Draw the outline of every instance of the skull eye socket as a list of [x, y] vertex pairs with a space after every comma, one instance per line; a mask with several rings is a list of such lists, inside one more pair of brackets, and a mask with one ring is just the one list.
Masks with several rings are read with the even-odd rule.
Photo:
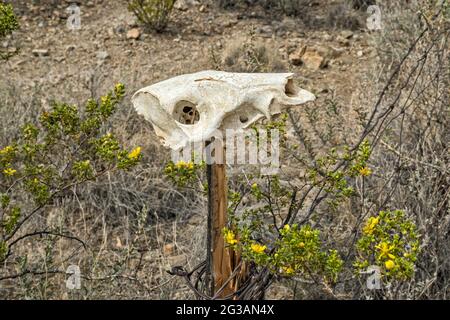
[[200, 115], [195, 105], [192, 103], [188, 101], [182, 100], [177, 103], [174, 109], [173, 115], [175, 120], [182, 124], [188, 125], [192, 125], [198, 122], [200, 118]]

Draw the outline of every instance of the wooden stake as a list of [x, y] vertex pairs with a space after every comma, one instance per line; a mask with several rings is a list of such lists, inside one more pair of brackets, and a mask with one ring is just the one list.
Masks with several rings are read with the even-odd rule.
[[[207, 165], [208, 193], [208, 237], [207, 241], [208, 247], [208, 264], [207, 269], [208, 275], [210, 296], [214, 296], [216, 293], [230, 277], [235, 267], [234, 254], [225, 244], [223, 234], [223, 230], [227, 225], [227, 191], [226, 168], [224, 157], [225, 152], [222, 144], [208, 142], [207, 146], [212, 147], [214, 143], [215, 159], [223, 158], [222, 164], [214, 163]], [[218, 296], [220, 298], [228, 295], [234, 293], [234, 281], [230, 281]], [[210, 154], [207, 147], [207, 155]]]
[[[217, 298], [223, 298], [236, 292], [240, 286], [247, 278], [247, 270], [246, 266], [243, 262], [240, 269], [231, 280], [230, 278], [239, 264], [241, 259], [240, 255], [231, 249], [226, 247], [223, 234], [223, 230], [227, 225], [228, 221], [227, 202], [227, 186], [225, 156], [225, 150], [223, 141], [213, 142], [208, 141], [206, 144], [206, 155], [215, 159], [222, 159], [221, 163], [215, 163], [209, 158], [207, 169], [208, 192], [207, 259], [207, 270], [206, 279], [210, 297], [217, 296]], [[211, 152], [210, 148], [214, 148], [215, 155], [211, 156]], [[220, 293], [216, 293], [223, 287]]]

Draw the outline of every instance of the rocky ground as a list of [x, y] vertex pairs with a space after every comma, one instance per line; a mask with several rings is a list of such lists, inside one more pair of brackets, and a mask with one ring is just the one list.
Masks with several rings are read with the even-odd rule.
[[[298, 74], [303, 86], [319, 94], [332, 90], [345, 97], [350, 97], [352, 84], [359, 81], [359, 75], [367, 69], [367, 64], [374, 56], [374, 52], [368, 42], [368, 34], [363, 25], [346, 28], [345, 21], [352, 18], [335, 10], [337, 4], [329, 1], [317, 1], [315, 6], [308, 7], [308, 19], [285, 17], [278, 13], [267, 12], [258, 6], [225, 10], [207, 3], [183, 1], [177, 7], [167, 31], [161, 34], [144, 32], [122, 1], [114, 2], [96, 0], [81, 4], [81, 30], [69, 30], [66, 25], [68, 1], [53, 6], [34, 5], [27, 2], [17, 3], [21, 29], [0, 45], [11, 51], [20, 51], [9, 62], [1, 66], [2, 80], [19, 85], [22, 92], [39, 88], [47, 92], [48, 99], [67, 99], [82, 102], [88, 94], [98, 95], [114, 83], [120, 81], [124, 83], [132, 90], [175, 75], [212, 68], [210, 49], [220, 50], [239, 38], [248, 37], [250, 30], [254, 30], [255, 36], [283, 60], [285, 70]], [[343, 20], [344, 27], [332, 27], [323, 23], [332, 18]], [[333, 16], [333, 9], [338, 16]]]

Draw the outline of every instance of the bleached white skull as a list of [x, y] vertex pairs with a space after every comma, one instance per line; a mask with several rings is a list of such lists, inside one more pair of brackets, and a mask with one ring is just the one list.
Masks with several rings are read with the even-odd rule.
[[181, 75], [141, 89], [133, 95], [132, 100], [135, 110], [153, 124], [156, 133], [162, 140], [165, 145], [175, 150], [182, 148], [188, 144], [207, 140], [218, 130], [223, 132], [227, 129], [245, 129], [263, 117], [270, 119], [272, 115], [278, 114], [288, 107], [298, 106], [315, 99], [313, 94], [294, 85], [292, 73], [230, 73], [218, 71], [204, 71], [196, 73]]

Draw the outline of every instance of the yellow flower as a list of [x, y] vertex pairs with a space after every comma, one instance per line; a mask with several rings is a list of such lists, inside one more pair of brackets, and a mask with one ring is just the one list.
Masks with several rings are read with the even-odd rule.
[[239, 240], [235, 239], [235, 234], [230, 230], [226, 230], [225, 233], [225, 240], [227, 244], [233, 245], [237, 243], [238, 241]]
[[359, 172], [361, 176], [368, 176], [372, 174], [372, 170], [368, 167], [365, 167], [361, 169], [360, 168]]
[[186, 162], [185, 162], [182, 160], [181, 160], [177, 162], [175, 166], [179, 169], [184, 167], [186, 166]]
[[251, 187], [253, 189], [257, 189], [258, 187], [257, 183], [253, 183]]
[[128, 155], [128, 158], [132, 160], [136, 160], [139, 156], [141, 152], [141, 147], [137, 147], [131, 151]]
[[17, 171], [17, 170], [10, 168], [6, 168], [8, 169], [4, 169], [4, 171], [3, 171], [5, 175], [9, 176], [13, 176]]
[[282, 228], [286, 231], [289, 231], [290, 230], [290, 226], [291, 225], [287, 224]]
[[368, 234], [372, 234], [376, 226], [379, 222], [380, 217], [370, 217], [367, 222], [363, 229], [363, 233]]
[[264, 253], [265, 249], [266, 251], [267, 246], [265, 245], [261, 245], [257, 243], [253, 243], [252, 245], [251, 243], [251, 248], [255, 253], [260, 254]]
[[292, 267], [288, 266], [283, 266], [285, 267], [282, 267], [283, 274], [284, 273], [287, 275], [292, 275], [296, 272], [295, 271]]
[[385, 265], [386, 269], [390, 270], [394, 268], [396, 265], [394, 261], [392, 260], [387, 260], [385, 263]]
[[101, 102], [104, 103], [105, 103], [109, 100], [109, 96], [102, 96], [101, 98]]
[[188, 169], [192, 170], [194, 167], [194, 163], [193, 162], [189, 162], [187, 165]]
[[374, 247], [380, 250], [379, 259], [382, 259], [383, 257], [393, 259], [395, 259], [395, 257], [393, 254], [389, 253], [395, 248], [394, 245], [389, 245], [388, 243], [384, 242], [383, 242], [378, 245]]
[[301, 248], [304, 248], [305, 247], [305, 243], [304, 242], [300, 242], [298, 246]]
[[11, 152], [15, 150], [14, 149], [12, 146], [6, 146], [6, 147], [0, 150], [0, 154], [6, 154]]

